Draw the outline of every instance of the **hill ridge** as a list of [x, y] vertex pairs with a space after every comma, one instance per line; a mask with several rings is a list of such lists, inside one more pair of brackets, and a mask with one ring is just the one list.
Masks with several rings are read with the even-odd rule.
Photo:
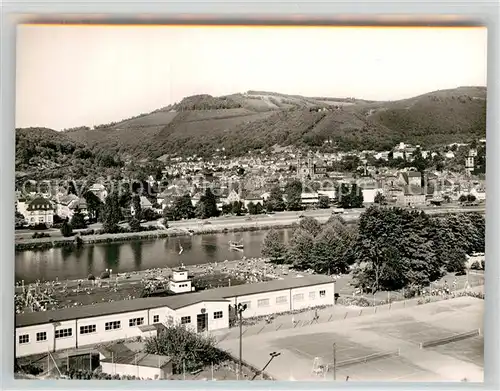
[[[219, 148], [224, 147], [229, 155], [241, 155], [253, 150], [270, 147], [274, 145], [322, 148], [326, 143], [341, 150], [360, 149], [386, 150], [400, 141], [413, 142], [426, 146], [455, 142], [467, 141], [475, 137], [484, 137], [486, 130], [486, 87], [476, 86], [463, 86], [452, 89], [437, 90], [411, 98], [392, 101], [372, 101], [350, 98], [308, 97], [253, 90], [247, 92], [216, 97], [204, 93], [186, 97], [179, 102], [154, 111], [124, 120], [91, 129], [87, 127], [58, 132], [63, 142], [140, 158], [161, 156], [174, 150], [179, 154], [212, 155]], [[56, 136], [46, 134], [48, 139]]]

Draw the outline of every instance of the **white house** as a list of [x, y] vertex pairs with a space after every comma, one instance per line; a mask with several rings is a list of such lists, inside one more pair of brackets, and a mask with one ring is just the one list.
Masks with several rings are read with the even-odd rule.
[[318, 193], [314, 192], [305, 192], [301, 193], [301, 204], [304, 206], [309, 206], [316, 205], [319, 201], [319, 197]]
[[[131, 349], [129, 346], [134, 344], [121, 343], [98, 348], [100, 359], [100, 363], [102, 372], [112, 375], [129, 376], [134, 376], [143, 379], [160, 380], [167, 379], [171, 376], [173, 371], [171, 357], [145, 353]], [[156, 328], [152, 326], [144, 326], [152, 328], [156, 331]]]
[[188, 276], [188, 270], [181, 268], [173, 269], [172, 278], [169, 282], [169, 290], [177, 294], [180, 293], [184, 293], [193, 291], [194, 289], [191, 284], [191, 281]]
[[322, 275], [310, 275], [310, 276], [290, 278], [253, 284], [247, 284], [164, 297], [152, 297], [67, 308], [49, 311], [17, 314], [15, 318], [15, 355], [18, 357], [92, 345], [141, 336], [150, 335], [150, 329], [141, 326], [160, 324], [166, 325], [182, 324], [196, 332], [211, 332], [229, 327], [230, 305], [247, 304], [247, 308], [243, 313], [243, 317], [252, 317], [334, 304], [334, 280], [330, 277]]
[[[152, 205], [150, 201], [144, 196], [140, 196], [140, 206], [141, 210], [150, 209], [152, 208]], [[131, 211], [131, 215], [134, 216], [135, 214], [134, 204], [132, 202], [130, 207]]]
[[336, 196], [337, 196], [335, 188], [331, 190], [318, 190], [318, 197], [321, 196], [326, 196], [331, 201], [335, 200]]
[[48, 226], [52, 226], [54, 213], [54, 208], [51, 202], [47, 199], [43, 197], [37, 197], [29, 202], [26, 208], [26, 210], [23, 214], [25, 218], [28, 225], [33, 226], [39, 224], [45, 224]]
[[99, 183], [94, 183], [89, 189], [89, 191], [93, 193], [103, 202], [104, 202], [108, 194], [107, 190], [106, 190], [105, 186]]
[[263, 206], [264, 200], [260, 194], [254, 192], [250, 192], [243, 197], [242, 201], [246, 209], [251, 202], [255, 205], [259, 204]]
[[241, 199], [238, 193], [233, 189], [229, 193], [222, 201], [224, 202], [222, 203], [230, 204], [234, 202], [239, 202]]
[[24, 198], [19, 198], [16, 202], [16, 211], [20, 213], [26, 218], [27, 216], [27, 211], [28, 203], [26, 199]]
[[425, 194], [403, 192], [397, 196], [397, 203], [403, 206], [410, 206], [425, 205], [426, 201], [426, 197]]
[[71, 219], [74, 214], [77, 207], [83, 215], [87, 215], [88, 213], [87, 205], [85, 199], [84, 199], [72, 194], [68, 195], [60, 195], [56, 196], [55, 206], [56, 208], [56, 214], [62, 218], [66, 218]]

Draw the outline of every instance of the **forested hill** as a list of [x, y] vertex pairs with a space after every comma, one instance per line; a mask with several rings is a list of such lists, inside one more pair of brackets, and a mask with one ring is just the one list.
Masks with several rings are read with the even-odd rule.
[[[185, 98], [181, 102], [119, 122], [99, 126], [93, 129], [83, 127], [60, 133], [37, 130], [37, 137], [48, 142], [73, 143], [78, 150], [87, 148], [95, 154], [98, 149], [112, 156], [131, 156], [137, 158], [158, 157], [168, 153], [210, 155], [224, 146], [228, 155], [240, 155], [252, 150], [279, 145], [309, 146], [323, 148], [326, 144], [343, 150], [358, 149], [386, 150], [401, 141], [420, 144], [424, 147], [455, 142], [467, 142], [473, 138], [484, 137], [486, 133], [486, 87], [461, 87], [456, 89], [436, 91], [409, 99], [386, 102], [377, 102], [348, 98], [306, 97], [261, 91], [250, 91], [246, 93], [219, 97], [200, 95]], [[26, 150], [33, 152], [33, 147], [24, 142], [18, 143], [17, 154], [26, 162]], [[17, 130], [23, 140], [31, 130]]]

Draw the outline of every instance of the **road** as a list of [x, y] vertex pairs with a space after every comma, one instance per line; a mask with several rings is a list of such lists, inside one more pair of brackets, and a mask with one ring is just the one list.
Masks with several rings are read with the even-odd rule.
[[[169, 227], [188, 230], [189, 229], [198, 229], [205, 226], [207, 227], [220, 228], [248, 227], [262, 225], [284, 225], [298, 222], [301, 216], [313, 217], [317, 219], [321, 222], [325, 222], [331, 215], [333, 209], [318, 209], [296, 212], [288, 211], [271, 214], [267, 214], [248, 216], [224, 216], [205, 220], [195, 219], [169, 222]], [[468, 212], [475, 211], [484, 213], [485, 209], [484, 206], [474, 207], [460, 207], [458, 204], [444, 207], [426, 207], [418, 208], [418, 210], [423, 210], [429, 214], [435, 214], [451, 212]], [[343, 219], [349, 222], [357, 220], [364, 209], [360, 208], [347, 210], [341, 215]], [[15, 235], [17, 240], [28, 239], [32, 237], [34, 231], [28, 230], [17, 230]], [[45, 231], [53, 237], [61, 237], [60, 229], [50, 229]], [[97, 223], [89, 226], [89, 229], [102, 229], [102, 223]], [[158, 221], [143, 222], [143, 226], [157, 225]], [[126, 228], [127, 223], [120, 224]]]

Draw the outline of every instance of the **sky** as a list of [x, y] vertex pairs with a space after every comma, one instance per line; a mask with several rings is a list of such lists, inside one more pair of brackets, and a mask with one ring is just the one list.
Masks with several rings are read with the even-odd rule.
[[46, 127], [58, 130], [79, 126], [90, 126], [117, 121], [166, 106], [193, 94], [208, 94], [216, 96], [252, 90], [261, 90], [308, 96], [353, 97], [374, 100], [398, 100], [437, 90], [465, 86], [486, 86], [487, 46], [487, 28], [404, 28], [308, 27], [100, 26], [19, 25], [17, 33], [16, 93], [16, 127]]

